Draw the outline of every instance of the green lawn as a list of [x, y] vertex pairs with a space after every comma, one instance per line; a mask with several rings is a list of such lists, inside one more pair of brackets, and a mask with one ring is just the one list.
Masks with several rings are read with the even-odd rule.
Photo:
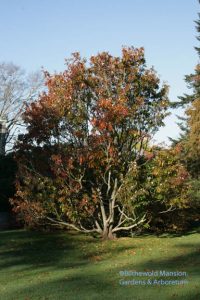
[[[200, 236], [198, 232], [178, 237], [168, 236], [157, 237], [153, 236], [142, 236], [131, 238], [122, 238], [112, 241], [102, 241], [89, 236], [63, 232], [45, 233], [29, 232], [24, 230], [0, 231], [0, 300], [8, 300], [65, 299], [89, 300], [96, 299], [125, 299], [142, 300], [167, 299], [196, 300], [200, 299]], [[118, 273], [124, 270], [141, 272], [154, 270], [177, 271], [188, 272], [187, 277], [174, 277], [166, 278], [158, 276], [152, 279], [175, 280], [188, 280], [188, 284], [166, 286], [160, 285], [120, 285], [119, 280], [146, 280], [150, 277], [122, 276]]]

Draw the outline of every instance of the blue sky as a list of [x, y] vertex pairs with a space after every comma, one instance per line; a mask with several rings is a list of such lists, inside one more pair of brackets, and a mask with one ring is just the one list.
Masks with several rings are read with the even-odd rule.
[[[197, 0], [102, 0], [0, 0], [0, 34], [1, 38], [0, 55], [0, 61], [11, 61], [23, 67], [28, 71], [35, 71], [43, 67], [51, 72], [64, 70], [64, 59], [70, 56], [72, 52], [79, 51], [85, 58], [104, 50], [114, 55], [120, 55], [122, 45], [141, 47], [145, 47], [146, 59], [149, 66], [153, 65], [157, 71], [162, 81], [166, 81], [170, 86], [170, 99], [174, 100], [188, 90], [184, 81], [184, 75], [192, 73], [198, 58], [194, 49], [197, 44], [194, 20], [198, 19], [199, 5]], [[167, 136], [176, 137], [178, 133], [178, 128], [175, 123], [176, 122], [175, 113], [182, 113], [177, 111], [165, 120], [166, 126], [160, 130], [156, 137], [159, 142], [167, 140]]]

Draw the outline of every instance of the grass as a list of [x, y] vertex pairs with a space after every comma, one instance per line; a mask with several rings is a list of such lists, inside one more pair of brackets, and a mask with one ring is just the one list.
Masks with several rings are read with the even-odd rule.
[[[0, 300], [66, 300], [121, 299], [140, 300], [167, 299], [195, 300], [200, 299], [199, 287], [200, 275], [200, 261], [199, 257], [200, 247], [200, 237], [197, 232], [182, 236], [165, 236], [157, 237], [148, 235], [131, 238], [122, 238], [112, 241], [101, 241], [92, 237], [70, 232], [39, 233], [22, 230], [0, 231]], [[135, 270], [139, 272], [152, 270], [181, 271], [187, 272], [188, 277], [171, 277], [167, 279], [187, 279], [189, 284], [164, 286], [158, 285], [119, 285], [120, 279], [129, 280], [146, 280], [148, 277], [131, 277], [121, 276], [118, 272]]]

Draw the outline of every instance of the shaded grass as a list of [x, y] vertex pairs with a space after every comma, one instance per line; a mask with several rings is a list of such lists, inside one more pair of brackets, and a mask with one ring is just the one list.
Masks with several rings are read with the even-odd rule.
[[[78, 299], [82, 300], [99, 299], [132, 299], [136, 300], [171, 299], [183, 299], [187, 300], [200, 299], [199, 287], [200, 271], [200, 238], [198, 233], [176, 237], [168, 236], [157, 237], [153, 236], [140, 236], [132, 238], [122, 238], [112, 241], [101, 241], [90, 236], [82, 235], [72, 232], [39, 233], [22, 230], [0, 232], [0, 300], [37, 300]], [[187, 278], [170, 277], [171, 280], [187, 279], [189, 284], [172, 286], [150, 285], [119, 285], [120, 279], [129, 280], [145, 280], [150, 277], [140, 277], [122, 276], [118, 273], [123, 270], [140, 272], [153, 270], [180, 271], [187, 272]]]

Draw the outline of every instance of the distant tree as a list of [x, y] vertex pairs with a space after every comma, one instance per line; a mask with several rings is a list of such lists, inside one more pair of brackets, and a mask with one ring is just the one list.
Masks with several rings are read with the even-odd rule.
[[[188, 77], [188, 81], [190, 85], [190, 88], [194, 89], [193, 90], [193, 94], [188, 97], [188, 103], [190, 98], [191, 105], [188, 108], [186, 112], [186, 113], [188, 117], [187, 123], [188, 127], [188, 140], [187, 144], [190, 156], [200, 161], [200, 63], [198, 63], [193, 74]], [[199, 15], [199, 20], [196, 21], [197, 27], [196, 25], [197, 33], [198, 33], [197, 40], [200, 41], [200, 13]], [[199, 60], [200, 58], [200, 47], [195, 47], [195, 48], [197, 52]]]
[[[178, 139], [170, 139], [172, 142], [172, 146], [176, 145], [181, 143], [182, 147], [182, 151], [180, 157], [187, 167], [190, 172], [192, 172], [192, 176], [200, 172], [200, 161], [197, 160], [199, 144], [198, 146], [199, 132], [200, 132], [199, 127], [199, 113], [200, 85], [200, 64], [198, 63], [193, 74], [185, 76], [185, 80], [188, 87], [192, 92], [191, 94], [185, 94], [179, 97], [180, 101], [171, 103], [172, 107], [182, 107], [185, 111], [185, 117], [178, 117], [180, 121], [178, 124], [181, 131], [180, 135]], [[200, 13], [199, 16], [199, 20], [196, 21], [196, 29], [198, 34], [197, 36], [197, 40], [200, 41]], [[195, 47], [199, 59], [200, 57], [200, 47]]]
[[[185, 77], [185, 81], [189, 89], [193, 90], [193, 93], [189, 94], [184, 94], [184, 95], [179, 97], [180, 101], [172, 103], [171, 102], [172, 107], [183, 107], [183, 108], [188, 104], [190, 104], [195, 100], [200, 97], [200, 89], [199, 80], [196, 79], [200, 77], [200, 69], [199, 64], [198, 64], [195, 69], [195, 71], [193, 74], [187, 75]], [[199, 42], [200, 40], [200, 13], [198, 14], [199, 18], [196, 22], [195, 20], [196, 25], [197, 37], [196, 37]], [[200, 47], [195, 47], [196, 52], [197, 50], [198, 58], [200, 58]], [[200, 3], [200, 0], [197, 1]]]
[[[188, 139], [186, 144], [188, 148], [188, 154], [189, 156], [194, 158], [195, 159], [200, 159], [200, 98], [197, 98], [197, 99], [193, 101], [192, 105], [188, 108], [186, 112], [188, 116], [188, 121], [187, 121], [189, 128]], [[199, 84], [200, 82], [200, 76], [199, 78]]]
[[33, 101], [36, 96], [41, 88], [43, 82], [42, 75], [38, 72], [27, 75], [24, 70], [20, 67], [12, 63], [0, 63], [0, 154], [4, 154], [6, 146], [9, 144], [9, 148], [12, 149], [12, 143], [15, 136], [19, 131], [20, 125], [22, 125], [22, 121], [21, 117], [23, 110], [24, 112], [25, 104], [23, 103]]
[[143, 48], [122, 48], [122, 57], [114, 57], [106, 52], [90, 57], [90, 65], [76, 52], [68, 62], [66, 71], [60, 74], [54, 75], [46, 73], [48, 92], [41, 95], [38, 101], [27, 106], [24, 116], [24, 121], [27, 126], [27, 133], [19, 144], [18, 149], [18, 162], [19, 168], [16, 197], [12, 201], [15, 211], [29, 224], [38, 224], [46, 222], [59, 226], [64, 226], [85, 232], [97, 232], [104, 238], [113, 238], [113, 235], [120, 231], [127, 231], [138, 226], [146, 221], [145, 211], [136, 215], [130, 204], [132, 200], [125, 195], [128, 191], [125, 187], [128, 183], [130, 174], [135, 170], [136, 174], [138, 165], [150, 138], [158, 129], [163, 124], [163, 120], [166, 115], [169, 102], [167, 96], [168, 86], [160, 87], [158, 78], [154, 70], [146, 67]]
[[[188, 169], [191, 173], [192, 177], [199, 178], [200, 174], [200, 143], [199, 145], [200, 139], [200, 63], [198, 63], [195, 69], [194, 73], [187, 77], [187, 81], [189, 85], [193, 92], [190, 96], [185, 97], [181, 98], [186, 101], [188, 98], [188, 103], [192, 103], [186, 109], [187, 120], [186, 123], [187, 133], [186, 137], [183, 143], [184, 153], [185, 159]], [[198, 35], [197, 38], [200, 42], [200, 13], [199, 15], [199, 20], [196, 21], [196, 27]], [[200, 48], [195, 46], [196, 51], [200, 60]]]
[[[185, 77], [186, 82], [188, 86], [193, 92], [189, 95], [186, 94], [182, 97], [180, 97], [180, 102], [175, 104], [175, 106], [180, 106], [186, 109], [186, 117], [183, 123], [181, 125], [182, 133], [179, 139], [174, 143], [180, 145], [182, 149], [180, 153], [180, 160], [183, 162], [190, 174], [191, 179], [189, 183], [190, 187], [188, 194], [188, 198], [190, 199], [190, 205], [189, 214], [184, 214], [185, 218], [190, 220], [192, 223], [192, 217], [194, 221], [195, 220], [200, 221], [200, 214], [198, 213], [200, 208], [200, 198], [199, 194], [200, 182], [200, 64], [199, 61], [193, 73]], [[196, 22], [196, 27], [198, 35], [196, 40], [200, 41], [200, 13], [199, 18]], [[200, 57], [200, 47], [195, 47], [198, 55], [198, 60]]]

